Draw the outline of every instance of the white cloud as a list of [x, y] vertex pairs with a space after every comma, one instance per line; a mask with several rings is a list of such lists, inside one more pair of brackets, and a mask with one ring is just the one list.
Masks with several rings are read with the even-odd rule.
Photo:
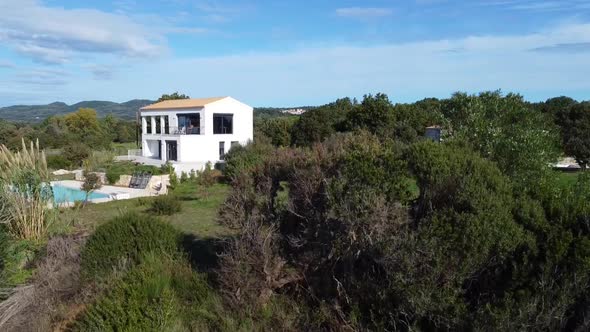
[[336, 15], [343, 17], [359, 19], [368, 19], [389, 16], [393, 13], [393, 10], [389, 8], [364, 7], [363, 7], [350, 7], [346, 8], [340, 8], [336, 9]]
[[71, 76], [67, 85], [60, 87], [59, 92], [46, 101], [65, 98], [67, 103], [90, 99], [106, 99], [124, 101], [135, 98], [154, 98], [168, 91], [179, 91], [195, 97], [215, 95], [231, 95], [252, 105], [285, 106], [328, 102], [343, 96], [359, 97], [365, 93], [386, 92], [395, 101], [410, 101], [432, 96], [445, 97], [456, 91], [476, 92], [499, 89], [523, 93], [526, 97], [537, 99], [564, 94], [580, 98], [589, 98], [581, 92], [590, 90], [590, 51], [583, 46], [563, 46], [568, 45], [585, 45], [590, 42], [590, 24], [571, 24], [529, 34], [502, 36], [469, 36], [462, 38], [389, 44], [367, 47], [345, 45], [304, 48], [276, 53], [255, 53], [182, 59], [163, 58], [130, 67], [122, 67], [120, 74], [110, 81], [90, 80]]
[[0, 59], [0, 68], [13, 68], [16, 66], [13, 63], [7, 60], [4, 60]]
[[165, 48], [161, 33], [147, 28], [122, 15], [109, 13], [91, 9], [68, 9], [47, 7], [37, 0], [0, 0], [0, 42], [10, 46], [18, 52], [39, 61], [47, 63], [66, 63], [75, 53], [114, 53], [125, 56], [136, 57], [154, 56], [162, 52]]
[[498, 0], [496, 1], [491, 1], [480, 3], [483, 5], [501, 7], [511, 10], [524, 11], [542, 11], [546, 12], [559, 11], [576, 11], [590, 9], [590, 3], [586, 0], [513, 0]]

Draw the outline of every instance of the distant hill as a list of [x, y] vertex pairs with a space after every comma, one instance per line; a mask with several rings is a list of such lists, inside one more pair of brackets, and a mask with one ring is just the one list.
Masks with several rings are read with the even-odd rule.
[[62, 102], [56, 102], [45, 105], [23, 105], [11, 106], [0, 108], [0, 119], [11, 121], [26, 122], [39, 122], [51, 116], [60, 115], [77, 111], [80, 108], [92, 108], [96, 110], [100, 118], [110, 114], [123, 119], [131, 120], [135, 119], [136, 113], [141, 107], [148, 105], [154, 102], [149, 100], [132, 100], [122, 103], [118, 103], [107, 101], [83, 101], [72, 105], [68, 105]]
[[[155, 102], [148, 100], [132, 100], [122, 103], [118, 103], [107, 101], [83, 101], [72, 105], [68, 105], [62, 102], [56, 102], [45, 105], [19, 105], [0, 108], [0, 119], [9, 121], [33, 123], [42, 121], [50, 116], [61, 115], [77, 111], [80, 108], [91, 108], [96, 110], [99, 117], [104, 117], [109, 114], [111, 114], [119, 118], [130, 120], [135, 120], [136, 112], [142, 107]], [[275, 117], [289, 115], [282, 112], [286, 110], [301, 108], [308, 110], [315, 108], [312, 106], [300, 107], [295, 108], [291, 107], [280, 108], [258, 107], [254, 109], [255, 117], [261, 118]]]

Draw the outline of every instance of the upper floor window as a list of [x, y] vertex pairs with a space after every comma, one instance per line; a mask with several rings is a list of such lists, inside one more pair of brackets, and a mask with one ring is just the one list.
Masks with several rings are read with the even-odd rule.
[[164, 117], [164, 134], [168, 134], [170, 133], [169, 118], [168, 116], [164, 116], [163, 119]]
[[178, 126], [180, 131], [186, 134], [200, 134], [200, 114], [178, 114]]
[[152, 129], [151, 116], [147, 116], [145, 117], [146, 125], [146, 134], [150, 134], [152, 133]]
[[214, 114], [213, 117], [213, 133], [216, 134], [233, 134], [233, 114]]
[[161, 118], [160, 116], [156, 116], [155, 119], [155, 133], [157, 134], [161, 134]]

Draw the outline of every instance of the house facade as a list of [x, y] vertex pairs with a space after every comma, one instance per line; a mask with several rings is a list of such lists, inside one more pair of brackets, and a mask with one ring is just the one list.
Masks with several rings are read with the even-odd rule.
[[164, 101], [141, 108], [139, 114], [142, 130], [142, 157], [159, 161], [163, 163], [170, 161], [178, 171], [184, 165], [184, 170], [197, 169], [202, 168], [207, 162], [216, 163], [224, 160], [224, 156], [233, 146], [246, 144], [253, 139], [253, 108], [230, 97], [217, 97], [211, 98], [172, 100]]

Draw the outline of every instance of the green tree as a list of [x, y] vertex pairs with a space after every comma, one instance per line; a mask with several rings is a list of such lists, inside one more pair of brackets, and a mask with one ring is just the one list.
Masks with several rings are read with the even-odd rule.
[[561, 128], [564, 149], [567, 154], [573, 156], [580, 165], [585, 168], [590, 164], [590, 102], [570, 104], [567, 109], [557, 111], [555, 116], [557, 125]]
[[76, 167], [80, 167], [85, 159], [89, 157], [91, 152], [88, 146], [84, 144], [78, 142], [74, 142], [64, 148], [62, 154], [65, 159], [69, 161], [72, 166]]
[[314, 143], [320, 142], [338, 131], [341, 131], [345, 128], [342, 128], [347, 113], [351, 111], [356, 105], [356, 101], [348, 98], [342, 98], [333, 103], [325, 105], [309, 111], [301, 115], [299, 119], [292, 129], [292, 133], [291, 144], [298, 146], [310, 146]]
[[91, 193], [101, 188], [102, 184], [99, 177], [96, 173], [86, 172], [85, 171], [84, 177], [85, 177], [84, 181], [81, 186], [81, 190], [85, 192], [86, 194], [84, 202], [84, 204], [86, 204]]
[[184, 94], [180, 94], [177, 92], [175, 92], [171, 94], [164, 94], [156, 101], [159, 102], [167, 100], [187, 99], [191, 98], [190, 97]]
[[345, 125], [344, 125], [347, 130], [363, 129], [382, 137], [393, 137], [395, 121], [394, 107], [388, 98], [386, 94], [379, 93], [374, 96], [372, 95], [365, 95], [363, 100], [358, 107], [354, 107], [351, 111], [347, 113]]
[[494, 91], [469, 96], [462, 94], [454, 95], [449, 104], [455, 105], [450, 113], [450, 126], [453, 130], [452, 137], [464, 141], [482, 156], [496, 162], [502, 171], [520, 184], [522, 189], [529, 189], [536, 186], [539, 179], [543, 178], [549, 169], [549, 165], [557, 159], [559, 149], [557, 129], [549, 117], [532, 109], [531, 105], [525, 102], [522, 96], [515, 94], [502, 95], [501, 91]]
[[255, 128], [254, 137], [255, 140], [261, 139], [263, 135], [269, 139], [274, 146], [291, 146], [291, 132], [293, 127], [298, 119], [297, 117], [291, 116], [287, 117], [266, 118], [260, 119], [255, 119], [254, 128]]

